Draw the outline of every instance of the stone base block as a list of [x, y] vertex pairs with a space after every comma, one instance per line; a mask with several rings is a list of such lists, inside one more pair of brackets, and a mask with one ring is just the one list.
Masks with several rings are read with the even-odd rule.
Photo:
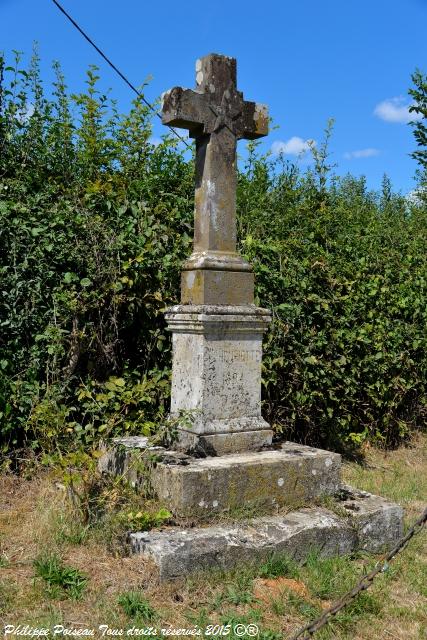
[[273, 436], [273, 431], [264, 427], [262, 430], [252, 430], [237, 432], [209, 434], [203, 435], [183, 430], [179, 430], [179, 439], [177, 446], [182, 451], [202, 454], [205, 456], [220, 456], [232, 453], [238, 453], [246, 451], [258, 451], [263, 448], [271, 445]]
[[355, 491], [339, 502], [343, 510], [348, 511], [348, 516], [339, 516], [325, 508], [306, 508], [281, 516], [259, 518], [236, 524], [189, 529], [170, 529], [130, 534], [129, 540], [132, 552], [147, 555], [157, 564], [161, 580], [183, 577], [195, 572], [216, 568], [229, 570], [237, 565], [263, 562], [273, 554], [285, 554], [299, 561], [304, 560], [310, 551], [316, 551], [323, 557], [348, 554], [360, 549], [377, 552], [391, 548], [403, 534], [403, 511], [401, 507], [370, 494]]
[[398, 505], [387, 501], [382, 498], [364, 491], [358, 490], [343, 484], [336, 496], [338, 505], [342, 506], [349, 515], [358, 537], [358, 549], [371, 553], [379, 553], [386, 547], [391, 547], [403, 534], [403, 509]]
[[[341, 458], [338, 454], [288, 442], [262, 451], [231, 454], [215, 457], [196, 458], [160, 447], [149, 447], [147, 438], [130, 437], [116, 439], [115, 444], [99, 461], [99, 470], [125, 477], [136, 487], [148, 482], [143, 463], [143, 451], [148, 449], [151, 458], [155, 457], [157, 461], [150, 473], [150, 483], [157, 496], [175, 515], [186, 517], [213, 517], [220, 514], [262, 509], [264, 513], [275, 513], [279, 507], [296, 505], [327, 495], [333, 495], [340, 487]], [[243, 436], [246, 432], [235, 435]]]
[[158, 497], [175, 514], [181, 516], [206, 516], [213, 517], [222, 512], [232, 513], [247, 510], [261, 509], [266, 513], [272, 513], [282, 506], [301, 504], [321, 496], [334, 494], [340, 486], [341, 458], [339, 454], [287, 442], [274, 449], [204, 458], [188, 458], [183, 462], [180, 458], [175, 465], [170, 455], [167, 462], [160, 461], [152, 471], [152, 485]]
[[199, 305], [238, 305], [253, 304], [254, 300], [254, 274], [246, 271], [205, 270], [199, 269], [195, 270], [183, 271], [181, 277], [181, 304]]

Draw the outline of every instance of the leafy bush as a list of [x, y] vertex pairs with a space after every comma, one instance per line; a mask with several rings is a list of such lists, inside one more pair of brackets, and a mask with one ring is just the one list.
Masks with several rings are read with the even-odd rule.
[[[105, 114], [106, 98], [97, 92], [95, 70], [89, 70], [87, 94], [67, 98], [59, 69], [53, 98], [49, 100], [42, 95], [35, 58], [29, 72], [6, 66], [5, 74], [12, 76], [9, 85], [1, 85], [0, 134], [0, 210], [2, 286], [0, 296], [2, 334], [0, 371], [1, 433], [5, 448], [30, 443], [37, 448], [50, 448], [80, 442], [92, 444], [97, 435], [149, 430], [156, 416], [165, 411], [169, 392], [169, 343], [165, 334], [162, 309], [176, 300], [180, 261], [189, 252], [192, 211], [192, 169], [168, 138], [157, 148], [149, 142], [151, 131], [147, 111], [139, 98], [127, 116]], [[75, 120], [70, 118], [71, 101], [79, 112]]]
[[[193, 163], [170, 135], [158, 145], [151, 144], [151, 114], [139, 97], [127, 115], [119, 114], [113, 100], [99, 91], [96, 68], [89, 69], [86, 92], [69, 97], [59, 66], [55, 64], [56, 80], [49, 98], [42, 90], [36, 55], [27, 71], [20, 68], [19, 55], [11, 67], [0, 61], [0, 350], [0, 437], [4, 454], [24, 446], [48, 452], [97, 447], [100, 437], [155, 432], [169, 408], [171, 349], [163, 315], [164, 308], [179, 300], [179, 266], [191, 250], [193, 196]], [[273, 323], [266, 339], [263, 376], [264, 413], [278, 433], [298, 441], [338, 448], [359, 444], [368, 437], [390, 446], [408, 434], [409, 429], [426, 421], [426, 208], [394, 194], [386, 178], [379, 193], [368, 192], [363, 178], [333, 176], [327, 153], [328, 129], [324, 145], [313, 149], [314, 165], [304, 173], [282, 159], [260, 154], [256, 143], [250, 143], [238, 180], [238, 228], [241, 252], [255, 264], [257, 303], [272, 309]]]
[[320, 205], [313, 209], [316, 193], [315, 175], [309, 172], [296, 180], [293, 167], [274, 176], [269, 186], [269, 201], [263, 201], [264, 221], [246, 219], [247, 228], [256, 226], [255, 233], [248, 233], [243, 241], [246, 257], [254, 263], [259, 303], [273, 310], [274, 323], [268, 335], [264, 363], [265, 416], [288, 437], [311, 443], [326, 443], [338, 449], [344, 442], [358, 444], [368, 437], [389, 445], [406, 436], [409, 428], [425, 424], [426, 406], [426, 342], [423, 330], [426, 320], [426, 284], [427, 262], [424, 248], [426, 240], [426, 209], [410, 208], [403, 197], [391, 193], [386, 179], [381, 194], [367, 192], [364, 180], [351, 177], [333, 179]]

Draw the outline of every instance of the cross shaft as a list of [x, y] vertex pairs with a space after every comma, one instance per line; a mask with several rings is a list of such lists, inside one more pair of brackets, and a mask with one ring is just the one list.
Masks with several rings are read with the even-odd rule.
[[[266, 106], [243, 100], [243, 94], [236, 89], [236, 59], [211, 53], [196, 62], [196, 90], [174, 87], [163, 96], [162, 119], [164, 124], [189, 130], [189, 135], [196, 140], [196, 173], [193, 253], [184, 266], [184, 271], [216, 271], [249, 272], [252, 267], [236, 253], [236, 144], [238, 139], [255, 139], [268, 134], [268, 115]], [[223, 284], [216, 293], [217, 300], [210, 300], [219, 304], [228, 302], [225, 289], [229, 289], [231, 280], [222, 274]], [[207, 302], [206, 296], [193, 291], [189, 300], [184, 300], [189, 290], [183, 286], [183, 302]], [[184, 273], [183, 277], [190, 289], [194, 289], [194, 281], [201, 278], [199, 273], [193, 275]]]

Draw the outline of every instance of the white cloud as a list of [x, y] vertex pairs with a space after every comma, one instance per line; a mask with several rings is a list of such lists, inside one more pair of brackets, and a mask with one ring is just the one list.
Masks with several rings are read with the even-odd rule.
[[30, 102], [26, 102], [24, 106], [23, 106], [21, 110], [16, 112], [16, 118], [21, 125], [25, 125], [28, 124], [35, 111], [35, 109], [34, 105]]
[[409, 112], [409, 107], [412, 105], [407, 103], [406, 99], [402, 96], [389, 98], [377, 104], [374, 110], [374, 115], [387, 122], [400, 123], [407, 123], [412, 120], [418, 120], [422, 117], [418, 114]]
[[288, 141], [275, 141], [272, 145], [271, 150], [273, 154], [278, 155], [281, 153], [289, 155], [302, 155], [306, 153], [310, 149], [310, 145], [314, 145], [316, 144], [314, 140], [304, 140], [300, 137], [296, 136], [292, 136]]
[[405, 197], [408, 204], [417, 206], [421, 206], [425, 200], [427, 193], [422, 187], [418, 187], [418, 188], [411, 190]]
[[365, 158], [377, 156], [380, 154], [380, 150], [379, 150], [375, 148], [366, 148], [364, 149], [357, 150], [346, 152], [344, 154], [344, 158], [346, 159], [361, 158]]

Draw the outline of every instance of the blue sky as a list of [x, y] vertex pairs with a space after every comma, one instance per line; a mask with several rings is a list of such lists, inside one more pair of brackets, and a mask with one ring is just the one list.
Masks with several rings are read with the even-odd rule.
[[[149, 76], [153, 76], [145, 95], [151, 101], [173, 85], [194, 87], [194, 63], [197, 58], [212, 51], [236, 57], [238, 61], [238, 84], [247, 99], [266, 103], [277, 127], [263, 143], [265, 148], [283, 152], [293, 160], [309, 140], [320, 141], [328, 118], [335, 117], [335, 126], [330, 148], [337, 173], [365, 174], [370, 188], [379, 188], [384, 172], [389, 175], [395, 188], [405, 193], [412, 189], [416, 163], [408, 156], [415, 146], [410, 127], [406, 124], [410, 76], [417, 66], [427, 72], [427, 0], [266, 0], [262, 2], [235, 0], [207, 2], [192, 0], [149, 2], [134, 0], [61, 0], [63, 5], [135, 84], [140, 84]], [[8, 55], [14, 48], [30, 54], [33, 41], [38, 41], [44, 77], [48, 83], [52, 77], [49, 65], [53, 59], [61, 62], [70, 90], [76, 92], [82, 88], [87, 67], [94, 63], [100, 67], [103, 89], [111, 88], [122, 109], [126, 110], [132, 97], [130, 90], [107, 66], [67, 21], [50, 0], [0, 0], [0, 47]], [[161, 121], [155, 123], [154, 137], [162, 134]]]

